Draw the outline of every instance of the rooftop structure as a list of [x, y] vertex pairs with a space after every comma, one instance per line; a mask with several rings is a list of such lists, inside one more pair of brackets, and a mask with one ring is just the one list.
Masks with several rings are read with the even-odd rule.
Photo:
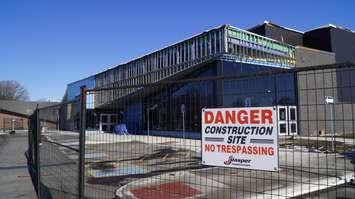
[[281, 42], [296, 46], [302, 46], [303, 44], [303, 36], [304, 32], [297, 30], [285, 27], [268, 21], [264, 21], [264, 23], [255, 26], [247, 30], [249, 31], [263, 36], [277, 40]]
[[336, 26], [331, 24], [321, 27], [305, 32], [303, 37], [304, 41], [304, 46], [307, 47], [316, 49], [335, 53], [335, 58], [337, 63], [345, 62], [350, 61], [355, 61], [355, 32], [345, 28]]
[[[281, 68], [291, 68], [295, 66], [295, 49], [293, 46], [228, 25], [221, 26], [201, 33], [182, 41], [135, 59], [102, 72], [95, 75], [95, 88], [102, 88], [116, 86], [126, 86], [144, 84], [157, 82], [177, 74], [188, 69], [190, 69], [199, 64], [218, 57], [229, 61]], [[100, 96], [95, 96], [95, 103], [98, 105], [134, 92], [136, 89], [131, 88], [119, 93], [104, 93]]]

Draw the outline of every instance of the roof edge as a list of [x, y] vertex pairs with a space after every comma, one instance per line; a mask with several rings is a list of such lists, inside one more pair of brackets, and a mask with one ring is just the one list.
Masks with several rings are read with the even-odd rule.
[[305, 33], [313, 31], [322, 29], [331, 28], [339, 29], [350, 32], [350, 33], [354, 33], [355, 35], [355, 31], [352, 30], [341, 26], [339, 26], [332, 24], [328, 24], [324, 25], [314, 28], [307, 30]]
[[290, 31], [295, 32], [300, 34], [304, 34], [305, 32], [298, 30], [290, 28], [280, 25], [273, 23], [269, 21], [265, 20], [263, 23], [259, 24], [248, 29], [247, 30], [249, 31], [258, 27], [265, 25], [269, 25], [276, 26], [276, 27], [284, 29]]
[[95, 76], [97, 75], [111, 70], [117, 67], [128, 64], [134, 61], [145, 57], [149, 55], [165, 49], [178, 44], [189, 40], [193, 38], [204, 34], [208, 32], [220, 29], [229, 26], [228, 24], [221, 24], [223, 25], [216, 26], [212, 28], [199, 33], [193, 35], [188, 37], [185, 39], [180, 40], [171, 44], [169, 44], [155, 50], [149, 51], [143, 55], [129, 59], [130, 60], [117, 64], [116, 64], [102, 71], [98, 72], [91, 76]]

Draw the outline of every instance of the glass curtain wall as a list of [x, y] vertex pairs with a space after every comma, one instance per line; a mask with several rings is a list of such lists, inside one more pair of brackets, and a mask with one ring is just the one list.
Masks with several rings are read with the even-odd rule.
[[[253, 107], [264, 106], [287, 105], [296, 105], [295, 86], [294, 72], [290, 71], [291, 72], [273, 75], [250, 77], [238, 79], [223, 80], [223, 106], [228, 107]], [[275, 70], [275, 68], [271, 67], [249, 64], [243, 63], [222, 61], [223, 74], [226, 76], [241, 75], [246, 75], [258, 73]]]

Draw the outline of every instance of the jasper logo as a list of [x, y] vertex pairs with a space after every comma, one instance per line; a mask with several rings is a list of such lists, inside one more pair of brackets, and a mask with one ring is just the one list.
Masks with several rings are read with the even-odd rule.
[[233, 163], [232, 162], [244, 164], [245, 163], [249, 163], [252, 161], [248, 159], [243, 159], [235, 158], [231, 155], [232, 156], [228, 156], [230, 157], [225, 161], [224, 162], [225, 165], [229, 165]]

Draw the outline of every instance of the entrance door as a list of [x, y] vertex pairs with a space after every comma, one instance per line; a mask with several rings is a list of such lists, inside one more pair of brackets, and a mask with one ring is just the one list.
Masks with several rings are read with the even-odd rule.
[[100, 114], [100, 124], [99, 126], [100, 132], [113, 132], [114, 125], [117, 123], [117, 114], [112, 114], [102, 113], [104, 114]]
[[288, 132], [289, 130], [288, 134], [291, 135], [297, 135], [297, 113], [296, 106], [288, 106]]
[[287, 120], [288, 122], [287, 106], [278, 106], [278, 121], [279, 135], [288, 135], [288, 129]]
[[279, 135], [297, 135], [297, 110], [296, 106], [278, 106], [278, 119]]

